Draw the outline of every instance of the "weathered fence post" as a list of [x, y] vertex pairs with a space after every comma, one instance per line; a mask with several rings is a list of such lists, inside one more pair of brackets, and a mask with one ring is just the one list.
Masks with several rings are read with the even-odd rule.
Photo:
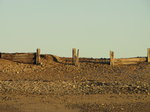
[[79, 50], [78, 48], [76, 56], [76, 60], [75, 65], [78, 66], [79, 66]]
[[75, 64], [76, 54], [76, 48], [73, 48], [72, 51], [72, 63]]
[[147, 62], [150, 62], [150, 48], [148, 48], [147, 51]]
[[114, 52], [112, 51], [110, 51], [110, 65], [114, 65]]
[[76, 48], [73, 48], [72, 51], [72, 61], [73, 65], [78, 66], [79, 64], [79, 48], [76, 53]]
[[40, 49], [38, 48], [36, 52], [36, 64], [40, 64]]

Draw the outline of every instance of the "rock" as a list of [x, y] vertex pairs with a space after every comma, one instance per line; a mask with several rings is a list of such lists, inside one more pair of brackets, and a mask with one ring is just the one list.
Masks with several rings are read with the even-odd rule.
[[103, 106], [106, 104], [101, 104]]

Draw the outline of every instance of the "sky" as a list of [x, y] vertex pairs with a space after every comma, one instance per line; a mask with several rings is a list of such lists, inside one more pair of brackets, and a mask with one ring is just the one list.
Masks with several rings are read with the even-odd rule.
[[147, 48], [150, 48], [150, 0], [0, 0], [0, 52], [35, 52], [36, 48], [40, 48], [43, 54], [52, 54], [64, 57], [70, 57], [72, 52], [72, 48], [76, 48], [80, 50], [80, 57], [87, 57], [102, 58], [109, 57], [109, 51], [111, 50], [115, 52], [115, 56], [120, 58], [127, 57], [146, 56], [147, 52]]

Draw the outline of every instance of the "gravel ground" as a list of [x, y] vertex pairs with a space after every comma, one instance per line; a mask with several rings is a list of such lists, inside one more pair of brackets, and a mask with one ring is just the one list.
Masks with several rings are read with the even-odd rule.
[[[62, 62], [55, 62], [51, 57], [47, 56], [41, 58], [41, 65], [25, 64], [13, 62], [6, 60], [0, 59], [0, 110], [4, 110], [1, 112], [36, 112], [34, 111], [41, 112], [43, 111], [48, 112], [53, 109], [53, 112], [60, 112], [63, 110], [62, 112], [149, 112], [150, 110], [150, 64], [146, 63], [135, 65], [127, 65], [111, 66], [107, 64], [101, 64], [98, 59], [91, 59], [92, 61], [85, 59], [81, 62], [79, 67], [73, 66], [70, 61], [67, 61], [66, 58], [60, 58]], [[63, 107], [74, 109], [72, 110], [67, 110]], [[60, 107], [57, 111], [56, 107]], [[43, 105], [43, 100], [47, 100], [45, 101]], [[37, 101], [38, 97], [40, 99]], [[87, 100], [90, 98], [92, 100]], [[54, 99], [50, 99], [54, 97]], [[31, 99], [33, 100], [31, 103]], [[85, 101], [81, 100], [85, 99]], [[21, 97], [18, 96], [21, 95]], [[28, 99], [28, 101], [25, 100]]]
[[61, 82], [59, 81], [53, 82], [55, 81], [48, 82], [50, 81], [0, 81], [0, 92], [3, 93], [12, 93], [31, 94], [46, 94], [61, 95], [65, 95], [76, 94], [74, 95], [83, 94], [109, 94], [131, 94], [135, 93], [142, 94], [150, 94], [150, 85], [147, 83], [138, 82], [130, 84], [126, 84], [118, 82], [111, 83], [107, 83], [95, 81], [84, 81], [80, 82], [62, 81]]

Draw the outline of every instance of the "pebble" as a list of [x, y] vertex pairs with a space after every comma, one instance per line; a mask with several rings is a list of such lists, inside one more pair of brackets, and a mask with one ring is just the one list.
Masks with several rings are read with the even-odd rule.
[[119, 108], [122, 110], [124, 110], [124, 108]]

